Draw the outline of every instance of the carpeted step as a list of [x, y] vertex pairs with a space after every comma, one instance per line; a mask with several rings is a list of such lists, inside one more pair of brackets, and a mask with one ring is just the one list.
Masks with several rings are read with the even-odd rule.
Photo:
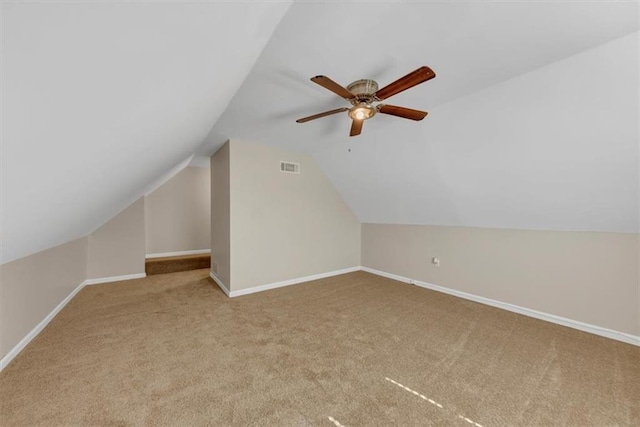
[[192, 270], [201, 269], [210, 267], [210, 254], [199, 254], [197, 255], [177, 256], [173, 257], [151, 258], [147, 259], [145, 263], [145, 271], [147, 275], [151, 275], [168, 273]]

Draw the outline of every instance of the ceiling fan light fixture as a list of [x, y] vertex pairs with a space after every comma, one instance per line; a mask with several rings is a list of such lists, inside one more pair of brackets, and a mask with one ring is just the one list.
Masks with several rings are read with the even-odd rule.
[[349, 110], [349, 115], [351, 119], [356, 120], [366, 120], [374, 116], [377, 110], [370, 104], [362, 103], [357, 105], [356, 105]]
[[435, 77], [435, 73], [428, 66], [423, 66], [380, 89], [376, 81], [369, 79], [361, 79], [352, 83], [345, 88], [328, 77], [323, 75], [312, 76], [311, 81], [334, 93], [350, 103], [351, 107], [338, 108], [309, 116], [296, 120], [297, 123], [302, 123], [328, 116], [341, 113], [346, 111], [352, 120], [350, 136], [360, 135], [364, 121], [379, 113], [416, 121], [420, 121], [427, 116], [427, 112], [404, 107], [384, 104], [372, 105], [427, 81]]

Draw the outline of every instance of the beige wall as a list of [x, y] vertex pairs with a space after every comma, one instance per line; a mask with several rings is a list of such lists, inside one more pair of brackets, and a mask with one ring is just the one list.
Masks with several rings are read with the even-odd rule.
[[230, 147], [228, 142], [211, 157], [210, 169], [211, 185], [211, 220], [211, 240], [210, 244], [211, 250], [211, 270], [224, 284], [228, 289], [231, 281], [231, 273], [230, 258], [231, 242], [230, 238], [231, 228], [230, 181]]
[[181, 171], [145, 198], [146, 253], [151, 254], [197, 250], [209, 249], [211, 236], [210, 227], [211, 206], [210, 173], [209, 168], [195, 167], [186, 167]]
[[[292, 152], [264, 145], [232, 140], [230, 144], [231, 173], [231, 290], [235, 291], [266, 284], [358, 266], [360, 262], [360, 223], [313, 159], [307, 154]], [[300, 163], [300, 174], [280, 173], [280, 160]]]
[[[621, 233], [513, 230], [503, 229], [404, 225], [362, 224], [362, 265], [368, 267], [484, 297], [634, 335], [640, 335], [638, 252], [638, 235]], [[431, 264], [431, 257], [439, 257], [442, 265], [438, 268]]]
[[88, 239], [86, 237], [1, 265], [1, 279], [0, 290], [1, 294], [0, 329], [0, 354], [3, 356], [9, 351], [35, 327], [61, 302], [86, 279], [88, 244]]
[[89, 279], [145, 273], [145, 237], [144, 214], [144, 199], [140, 198], [89, 236], [89, 253], [87, 271]]

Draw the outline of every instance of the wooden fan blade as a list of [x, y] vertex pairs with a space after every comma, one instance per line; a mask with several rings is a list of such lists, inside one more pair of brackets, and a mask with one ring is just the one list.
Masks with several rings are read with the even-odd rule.
[[350, 132], [350, 136], [356, 136], [360, 134], [361, 133], [364, 120], [353, 120]]
[[356, 96], [339, 84], [327, 77], [322, 75], [311, 78], [311, 81], [333, 92], [339, 96], [347, 99], [351, 99]]
[[380, 89], [375, 94], [376, 97], [381, 100], [388, 98], [405, 90], [415, 86], [433, 78], [437, 75], [427, 66], [422, 66], [416, 70]]
[[344, 107], [342, 108], [336, 109], [320, 113], [310, 116], [296, 120], [297, 123], [303, 123], [320, 118], [349, 110], [349, 108]]
[[396, 106], [390, 105], [382, 105], [377, 108], [379, 113], [387, 114], [412, 120], [419, 121], [425, 118], [428, 113], [424, 111], [416, 110], [403, 107]]

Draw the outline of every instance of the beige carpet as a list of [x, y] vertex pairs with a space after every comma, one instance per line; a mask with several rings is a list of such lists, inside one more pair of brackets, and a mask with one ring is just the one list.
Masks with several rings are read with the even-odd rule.
[[640, 348], [360, 272], [228, 300], [207, 276], [207, 270], [197, 270], [84, 288], [36, 339], [0, 375], [0, 422], [1, 426], [113, 425], [332, 426], [423, 425], [492, 426], [533, 425], [640, 425]]

